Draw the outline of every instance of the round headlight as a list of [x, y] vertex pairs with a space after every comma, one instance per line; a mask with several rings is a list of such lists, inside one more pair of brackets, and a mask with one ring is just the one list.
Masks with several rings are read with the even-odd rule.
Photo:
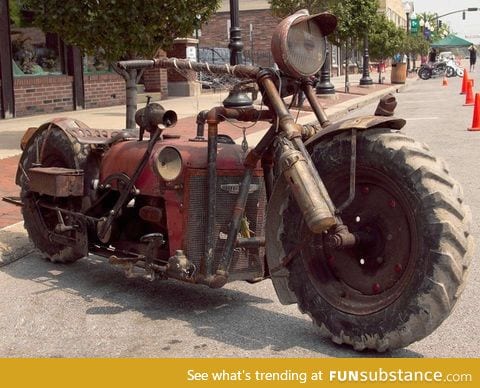
[[155, 167], [160, 177], [166, 181], [171, 181], [176, 179], [180, 174], [182, 170], [182, 158], [179, 152], [174, 147], [167, 146], [162, 149], [158, 154], [156, 162]]
[[290, 75], [296, 77], [307, 77], [315, 74], [319, 71], [325, 60], [325, 41], [324, 37], [335, 29], [336, 25], [336, 19], [333, 15], [326, 13], [310, 16], [306, 10], [302, 10], [288, 17], [279, 23], [272, 37], [272, 53], [275, 61], [281, 70]]

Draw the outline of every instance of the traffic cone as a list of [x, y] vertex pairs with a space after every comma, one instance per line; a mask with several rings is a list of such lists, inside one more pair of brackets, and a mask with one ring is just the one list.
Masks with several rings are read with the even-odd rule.
[[469, 80], [467, 89], [465, 103], [462, 105], [467, 106], [471, 106], [475, 104], [473, 93], [473, 89], [472, 88], [473, 84], [472, 80]]
[[476, 93], [475, 96], [475, 101], [473, 117], [472, 122], [472, 126], [468, 128], [468, 131], [480, 131], [480, 93]]
[[448, 81], [446, 76], [444, 76], [442, 82], [442, 86], [448, 86]]
[[466, 94], [468, 86], [468, 81], [469, 79], [467, 69], [464, 69], [462, 84], [462, 88], [460, 94]]

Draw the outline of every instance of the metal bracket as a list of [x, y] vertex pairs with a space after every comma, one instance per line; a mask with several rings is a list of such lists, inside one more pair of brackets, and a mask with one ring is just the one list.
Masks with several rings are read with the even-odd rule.
[[357, 129], [353, 128], [352, 130], [351, 145], [351, 149], [350, 172], [350, 187], [349, 196], [345, 202], [341, 206], [337, 207], [335, 213], [339, 214], [349, 206], [353, 201], [355, 197], [356, 172], [356, 155], [357, 133]]

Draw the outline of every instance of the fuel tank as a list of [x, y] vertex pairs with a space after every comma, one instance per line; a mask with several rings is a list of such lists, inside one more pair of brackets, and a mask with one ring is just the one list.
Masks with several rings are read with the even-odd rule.
[[[152, 154], [146, 166], [135, 183], [135, 187], [139, 190], [141, 195], [154, 196], [162, 196], [164, 191], [181, 185], [187, 170], [207, 170], [207, 142], [195, 142], [180, 138], [159, 141], [154, 147]], [[107, 151], [102, 159], [100, 170], [100, 183], [113, 174], [121, 173], [132, 176], [146, 150], [148, 141], [124, 141], [114, 145]], [[243, 175], [243, 164], [246, 154], [242, 149], [240, 145], [219, 143], [217, 155], [217, 170], [219, 175], [223, 175], [227, 171], [234, 175]], [[172, 169], [165, 174], [161, 174], [167, 179], [162, 178], [159, 171], [163, 168], [165, 172], [171, 165]], [[173, 160], [174, 150], [178, 152], [181, 160]], [[256, 168], [255, 175], [261, 175], [261, 168], [259, 163]]]

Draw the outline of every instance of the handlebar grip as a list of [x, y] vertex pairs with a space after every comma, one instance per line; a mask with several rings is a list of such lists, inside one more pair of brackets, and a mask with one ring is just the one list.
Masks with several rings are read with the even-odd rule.
[[153, 60], [130, 60], [126, 61], [121, 61], [117, 62], [117, 65], [124, 70], [137, 69], [149, 68], [154, 67], [155, 61]]

